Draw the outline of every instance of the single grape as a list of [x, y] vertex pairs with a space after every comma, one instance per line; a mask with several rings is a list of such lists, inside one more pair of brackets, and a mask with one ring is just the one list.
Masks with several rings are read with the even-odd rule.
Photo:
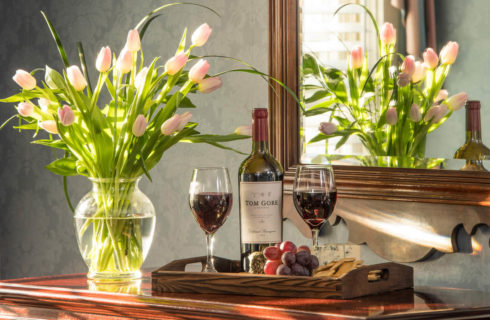
[[312, 275], [312, 271], [308, 268], [309, 267], [303, 266], [304, 271], [304, 275], [306, 276], [310, 276]]
[[277, 276], [278, 275], [291, 275], [291, 268], [284, 264], [280, 264], [276, 271]]
[[296, 257], [294, 253], [290, 252], [285, 252], [282, 254], [281, 261], [286, 265], [291, 266], [295, 263], [296, 259]]
[[314, 255], [311, 255], [309, 261], [310, 259], [309, 263], [309, 267], [311, 271], [316, 270], [314, 269], [318, 268], [319, 264], [318, 258]]
[[306, 275], [304, 267], [297, 263], [296, 263], [291, 266], [292, 274], [295, 275], [300, 276], [304, 276]]
[[298, 252], [303, 251], [305, 251], [309, 253], [307, 254], [311, 254], [311, 251], [309, 247], [305, 245], [301, 245], [303, 246], [299, 246], [297, 249]]
[[300, 251], [296, 253], [296, 263], [297, 263], [303, 266], [307, 266], [310, 261], [309, 257], [310, 255], [308, 252], [304, 251]]
[[281, 253], [280, 249], [274, 246], [272, 246], [265, 248], [263, 251], [263, 255], [269, 260], [280, 260], [281, 258]]
[[289, 252], [296, 253], [297, 249], [295, 244], [293, 242], [289, 241], [283, 241], [280, 246], [280, 250], [283, 252]]
[[277, 260], [270, 260], [268, 261], [267, 261], [264, 267], [264, 273], [270, 275], [275, 275], [276, 273], [277, 268], [282, 264], [281, 261]]

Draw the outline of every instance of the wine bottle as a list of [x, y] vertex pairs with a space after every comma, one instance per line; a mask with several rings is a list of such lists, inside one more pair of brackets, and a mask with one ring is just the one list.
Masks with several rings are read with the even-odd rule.
[[268, 111], [264, 108], [253, 109], [252, 136], [252, 152], [242, 163], [239, 169], [240, 211], [241, 264], [244, 271], [251, 272], [260, 263], [261, 253], [265, 247], [272, 246], [282, 241], [282, 200], [283, 170], [280, 164], [269, 151], [268, 134]]
[[487, 171], [483, 166], [482, 160], [490, 159], [490, 149], [483, 144], [481, 136], [481, 128], [480, 107], [481, 109], [480, 101], [468, 101], [466, 105], [466, 140], [463, 146], [460, 147], [456, 152], [454, 158], [459, 159], [466, 159], [466, 163], [462, 170], [473, 171]]

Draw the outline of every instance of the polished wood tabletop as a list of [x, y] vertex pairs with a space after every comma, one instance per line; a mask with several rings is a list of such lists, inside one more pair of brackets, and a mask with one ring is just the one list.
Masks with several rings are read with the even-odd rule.
[[414, 289], [396, 291], [387, 294], [373, 295], [350, 300], [260, 297], [233, 295], [158, 293], [152, 292], [148, 274], [140, 281], [123, 285], [94, 283], [86, 280], [86, 274], [75, 274], [0, 281], [0, 319], [15, 319], [180, 319], [239, 319], [243, 318], [262, 319], [451, 319], [469, 319], [490, 317], [490, 293], [480, 292], [471, 290], [433, 287], [418, 287]]

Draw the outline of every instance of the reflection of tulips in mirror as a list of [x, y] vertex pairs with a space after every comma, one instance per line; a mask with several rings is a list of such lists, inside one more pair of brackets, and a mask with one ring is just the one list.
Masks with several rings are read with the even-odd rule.
[[[302, 68], [305, 81], [303, 100], [307, 106], [303, 116], [315, 116], [323, 114], [325, 117], [319, 129], [319, 133], [308, 142], [327, 141], [326, 147], [331, 139], [336, 138], [335, 150], [339, 149], [352, 136], [357, 136], [371, 156], [392, 159], [388, 163], [384, 160], [374, 163], [370, 160], [364, 164], [399, 167], [419, 167], [418, 162], [413, 159], [424, 159], [426, 136], [435, 130], [447, 120], [453, 112], [464, 106], [468, 96], [463, 92], [448, 98], [448, 91], [441, 89], [458, 54], [459, 47], [456, 42], [448, 42], [438, 55], [432, 48], [427, 48], [423, 53], [423, 62], [410, 55], [405, 57], [395, 51], [396, 39], [396, 30], [391, 23], [383, 23], [378, 35], [380, 56], [373, 66], [368, 66], [368, 55], [363, 53], [363, 47], [352, 48], [346, 63], [346, 70], [341, 70], [323, 65], [312, 54], [304, 54]], [[377, 30], [377, 22], [372, 18]]]

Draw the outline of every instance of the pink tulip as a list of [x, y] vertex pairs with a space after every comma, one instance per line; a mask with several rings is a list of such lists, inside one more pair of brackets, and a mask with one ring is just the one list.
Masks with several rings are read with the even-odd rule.
[[125, 48], [123, 48], [119, 55], [119, 56], [116, 63], [116, 69], [119, 73], [124, 74], [128, 73], [131, 69], [132, 65], [132, 56], [131, 51]]
[[386, 22], [382, 25], [380, 32], [380, 38], [382, 43], [386, 45], [390, 44], [394, 44], [396, 41], [396, 30], [393, 25], [393, 24]]
[[412, 82], [415, 83], [416, 83], [424, 79], [426, 74], [425, 65], [419, 61], [416, 61], [415, 64], [415, 70], [412, 76]]
[[351, 51], [350, 58], [350, 62], [352, 69], [357, 69], [362, 67], [364, 60], [363, 51], [361, 46], [358, 46]]
[[50, 100], [43, 98], [39, 98], [38, 101], [38, 103], [42, 111], [46, 113], [49, 112], [49, 106], [52, 102]]
[[399, 87], [403, 87], [408, 85], [410, 83], [411, 79], [410, 75], [402, 72], [402, 73], [399, 74], [397, 80], [397, 84]]
[[12, 79], [21, 87], [26, 90], [31, 90], [35, 88], [36, 86], [36, 80], [31, 74], [24, 70], [18, 69]]
[[187, 55], [185, 53], [181, 53], [171, 58], [166, 62], [165, 67], [165, 72], [166, 72], [170, 75], [174, 75], [182, 69], [186, 63], [188, 59]]
[[129, 31], [127, 36], [126, 47], [130, 52], [135, 52], [139, 50], [140, 50], [141, 46], [140, 37], [138, 31], [135, 29], [133, 29]]
[[452, 65], [455, 61], [457, 57], [458, 53], [459, 46], [457, 42], [454, 42], [450, 41], [443, 47], [440, 53], [440, 59], [442, 64]]
[[421, 120], [422, 118], [422, 116], [420, 111], [420, 107], [416, 104], [412, 104], [410, 111], [410, 118], [413, 122], [417, 122]]
[[148, 67], [145, 67], [141, 69], [141, 70], [137, 75], [135, 79], [135, 84], [134, 82], [135, 87], [139, 90], [141, 90], [143, 85], [144, 85], [145, 81], [148, 71]]
[[163, 123], [161, 127], [161, 131], [163, 135], [170, 135], [177, 130], [180, 124], [181, 118], [178, 114], [175, 114], [175, 115], [168, 119]]
[[398, 120], [397, 110], [393, 107], [388, 107], [387, 111], [386, 112], [386, 121], [389, 125], [393, 125], [392, 126], [396, 124]]
[[210, 67], [209, 63], [205, 60], [200, 59], [190, 70], [188, 76], [190, 81], [197, 83], [201, 81], [207, 73]]
[[48, 132], [52, 134], [58, 134], [58, 131], [56, 122], [53, 120], [45, 120], [47, 121], [42, 121], [39, 125], [41, 128]]
[[180, 115], [180, 120], [179, 124], [177, 128], [177, 131], [180, 131], [185, 128], [185, 127], [192, 117], [192, 114], [189, 112], [185, 112], [184, 114]]
[[329, 122], [321, 122], [319, 127], [319, 131], [326, 135], [330, 135], [337, 131], [337, 126], [335, 123]]
[[410, 55], [406, 57], [405, 58], [401, 67], [402, 72], [409, 75], [410, 77], [411, 78], [415, 72], [415, 68], [416, 68], [415, 64], [415, 60], [413, 56], [411, 55]]
[[147, 125], [147, 121], [144, 115], [143, 114], [139, 114], [133, 124], [132, 131], [133, 134], [137, 137], [139, 137], [143, 135], [146, 129]]
[[424, 65], [425, 63], [426, 68], [431, 69], [433, 69], [437, 67], [439, 60], [437, 53], [431, 48], [427, 48], [423, 53]]
[[204, 23], [197, 28], [192, 35], [192, 45], [196, 47], [198, 47], [202, 46], [206, 43], [212, 32], [212, 30], [208, 24]]
[[445, 104], [441, 104], [440, 106], [439, 104], [439, 109], [432, 120], [432, 123], [438, 123], [446, 114], [448, 110], [448, 106]]
[[443, 89], [439, 91], [435, 99], [434, 98], [434, 103], [436, 103], [440, 102], [444, 100], [448, 97], [448, 91], [444, 89]]
[[64, 105], [63, 108], [59, 108], [58, 111], [58, 116], [61, 124], [65, 126], [69, 126], [72, 125], [75, 119], [75, 116], [73, 111], [68, 105]]
[[222, 86], [222, 82], [221, 78], [217, 77], [210, 77], [200, 81], [198, 85], [198, 90], [203, 93], [210, 93], [218, 89]]
[[436, 106], [432, 106], [426, 113], [424, 117], [424, 121], [427, 122], [432, 120], [431, 124], [432, 123], [433, 123], [435, 118], [438, 118], [441, 111], [441, 109], [439, 105], [434, 105]]
[[69, 81], [76, 91], [82, 91], [87, 85], [87, 84], [86, 80], [79, 67], [75, 65], [74, 65], [67, 68], [67, 73], [68, 79]]
[[33, 113], [34, 110], [33, 105], [27, 102], [21, 102], [17, 107], [17, 109], [18, 113], [24, 117], [32, 117]]
[[97, 57], [96, 62], [96, 69], [100, 72], [106, 72], [111, 67], [112, 57], [111, 49], [107, 46], [104, 46], [100, 51]]
[[234, 133], [239, 135], [243, 135], [252, 136], [252, 126], [250, 125], [242, 125], [244, 126], [240, 126], [235, 129]]
[[465, 105], [468, 98], [467, 94], [464, 92], [462, 92], [455, 95], [454, 95], [447, 99], [446, 103], [448, 107], [451, 111], [455, 111], [460, 109], [461, 108]]

